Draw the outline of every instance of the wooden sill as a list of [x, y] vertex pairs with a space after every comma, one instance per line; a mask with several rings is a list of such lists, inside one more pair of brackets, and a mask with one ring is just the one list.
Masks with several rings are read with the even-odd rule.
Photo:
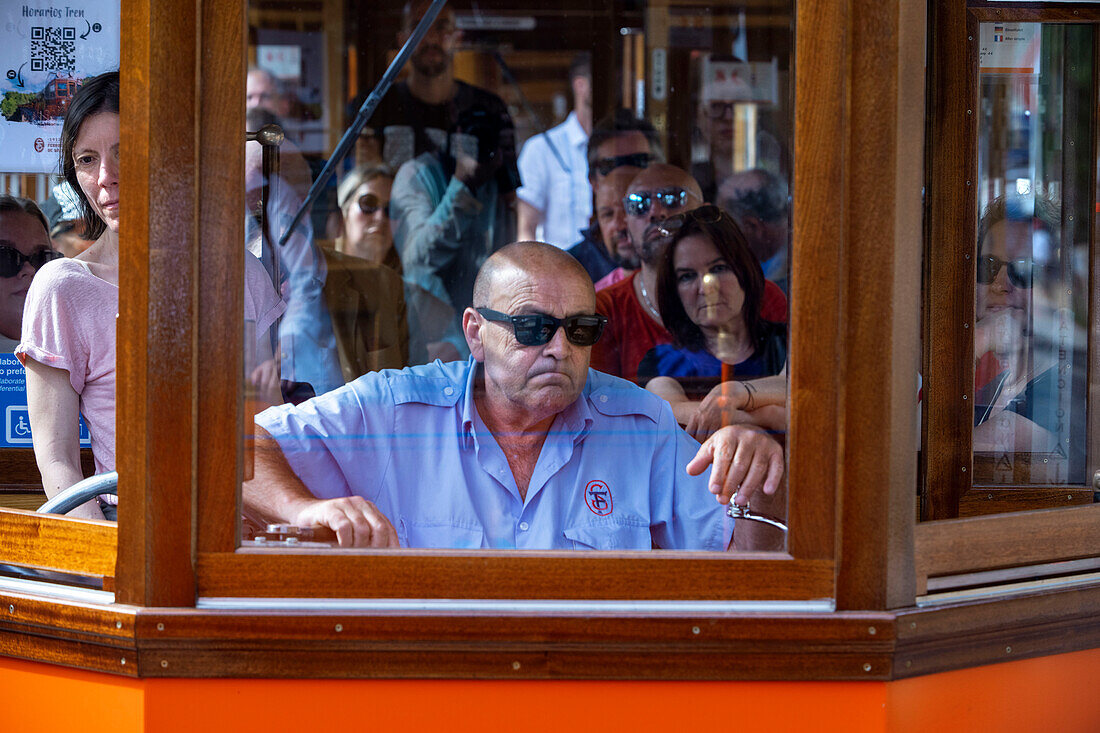
[[815, 680], [889, 680], [1003, 661], [1100, 647], [1100, 582], [1088, 586], [928, 608], [909, 608], [891, 612], [860, 612], [761, 614], [742, 613], [659, 616], [617, 613], [501, 615], [429, 612], [231, 611], [83, 604], [0, 592], [0, 622], [0, 649], [9, 656], [131, 676], [149, 677], [432, 678]]

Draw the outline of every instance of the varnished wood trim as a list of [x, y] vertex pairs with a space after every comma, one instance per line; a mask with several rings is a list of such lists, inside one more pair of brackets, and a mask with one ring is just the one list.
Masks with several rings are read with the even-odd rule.
[[[1093, 22], [1100, 21], [1100, 8], [1087, 6], [1069, 7], [1018, 7], [1016, 3], [1012, 3], [999, 8], [987, 7], [973, 3], [970, 10], [979, 22], [1008, 21], [1027, 22]], [[1036, 3], [1035, 5], [1049, 5], [1049, 3]]]
[[24, 565], [76, 574], [96, 576], [113, 576], [115, 569], [117, 542], [117, 529], [114, 523], [103, 521], [75, 519], [14, 509], [0, 512], [0, 562]]
[[237, 543], [238, 489], [241, 477], [242, 374], [243, 370], [243, 248], [244, 176], [245, 23], [241, 3], [231, 0], [202, 2], [202, 48], [200, 72], [201, 93], [199, 142], [200, 269], [198, 351], [197, 375], [199, 388], [197, 481], [198, 505], [197, 548], [201, 551], [232, 552]]
[[[0, 617], [0, 650], [7, 656], [129, 675], [148, 677], [419, 678], [888, 680], [1015, 659], [1100, 647], [1100, 583], [1074, 588], [893, 612], [786, 613], [687, 613], [662, 617], [633, 613], [522, 613], [374, 612], [320, 609], [308, 612], [230, 611], [70, 604], [36, 598], [36, 608], [24, 608], [31, 598], [0, 594], [0, 602], [17, 604], [12, 621]], [[124, 627], [111, 634], [111, 623]]]
[[8, 631], [20, 631], [30, 633], [44, 632], [55, 636], [93, 641], [108, 641], [112, 643], [121, 643], [134, 638], [136, 625], [136, 607], [108, 606], [73, 601], [53, 599], [31, 594], [2, 591], [0, 595], [0, 626]]
[[117, 411], [120, 539], [117, 575], [119, 601], [153, 605], [181, 605], [194, 601], [194, 582], [192, 562], [193, 492], [195, 453], [195, 333], [198, 247], [197, 236], [197, 108], [200, 104], [197, 82], [198, 1], [122, 0], [120, 198], [125, 199], [120, 226]]
[[1100, 614], [1095, 613], [1100, 604], [1100, 584], [1084, 587], [958, 604], [937, 608], [910, 609], [898, 614], [896, 626], [897, 640], [893, 677], [898, 678], [1013, 660], [1100, 647]]
[[202, 653], [159, 648], [142, 650], [141, 676], [233, 677], [446, 678], [519, 679], [730, 680], [887, 680], [892, 660], [886, 643], [873, 643], [853, 652], [825, 649], [803, 652], [791, 649], [754, 651], [734, 646], [670, 645], [650, 650], [601, 645], [582, 648], [494, 648], [458, 646], [447, 648], [383, 649], [346, 645], [320, 652], [308, 649], [259, 650], [219, 647]]
[[813, 559], [835, 557], [839, 402], [844, 383], [843, 356], [845, 346], [840, 328], [841, 280], [844, 233], [844, 147], [842, 143], [847, 123], [846, 90], [848, 82], [843, 30], [847, 17], [841, 3], [796, 3], [795, 12], [794, 135], [791, 273], [789, 373], [790, 377], [788, 454], [789, 512], [791, 531], [787, 550], [795, 557]]
[[918, 357], [919, 301], [920, 200], [924, 80], [909, 70], [919, 68], [924, 55], [922, 2], [872, 0], [852, 3], [846, 36], [850, 52], [849, 119], [846, 126], [844, 275], [843, 362], [847, 386], [842, 396], [843, 451], [841, 468], [840, 537], [837, 607], [841, 609], [881, 609], [910, 605], [914, 597], [912, 550], [912, 500], [916, 483], [916, 387], [913, 369]]
[[977, 47], [975, 22], [958, 0], [932, 0], [928, 63], [930, 77], [928, 109], [929, 168], [926, 231], [927, 242], [924, 268], [923, 447], [926, 466], [921, 519], [945, 519], [958, 516], [958, 500], [969, 490], [972, 473], [972, 409], [968, 409], [974, 381], [972, 330], [966, 326], [973, 323], [975, 270], [977, 114], [973, 113], [977, 99]]
[[638, 554], [571, 556], [566, 553], [547, 553], [534, 556], [489, 552], [474, 554], [413, 551], [397, 554], [321, 550], [312, 554], [241, 551], [234, 554], [199, 553], [199, 596], [315, 597], [354, 598], [455, 598], [780, 600], [829, 598], [833, 587], [832, 562], [770, 559], [765, 555], [734, 559], [718, 556]]
[[1096, 556], [1100, 547], [1100, 506], [1094, 505], [1013, 514], [1000, 515], [921, 523], [916, 530], [915, 554], [918, 577], [930, 577]]
[[959, 517], [968, 517], [1085, 505], [1091, 505], [1093, 501], [1093, 490], [1074, 487], [1005, 488], [989, 486], [973, 487], [960, 501], [959, 510]]
[[[61, 639], [48, 636], [7, 630], [0, 626], [0, 648], [4, 656], [32, 661], [48, 663], [133, 677], [138, 676], [138, 653], [133, 645], [116, 645]], [[17, 704], [9, 700], [6, 704]]]

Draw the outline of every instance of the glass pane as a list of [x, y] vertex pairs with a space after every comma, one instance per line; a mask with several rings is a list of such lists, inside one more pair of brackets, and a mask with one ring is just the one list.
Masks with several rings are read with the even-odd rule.
[[[685, 464], [708, 436], [733, 423], [714, 440], [759, 446], [759, 457], [775, 456], [775, 498], [753, 497], [752, 510], [780, 519], [787, 514], [780, 472], [785, 425], [789, 225], [791, 3], [636, 3], [620, 9], [600, 3], [446, 6], [390, 89], [371, 94], [430, 3], [300, 4], [252, 0], [249, 15], [248, 131], [277, 124], [287, 138], [278, 146], [248, 143], [249, 250], [266, 268], [271, 282], [250, 284], [255, 296], [281, 295], [287, 309], [276, 323], [257, 314], [246, 325], [246, 392], [255, 407], [284, 402], [257, 420], [279, 443], [258, 443], [243, 501], [256, 526], [334, 521], [316, 498], [364, 497], [383, 518], [372, 531], [402, 547], [537, 549], [725, 549], [734, 524]], [[331, 180], [316, 183], [342, 136], [362, 112], [364, 125]], [[772, 530], [742, 517], [737, 537]], [[747, 494], [763, 480], [755, 474], [730, 480]], [[288, 229], [314, 186], [318, 191], [297, 228]], [[290, 462], [277, 482], [266, 472], [285, 456]], [[493, 254], [527, 239], [548, 244]], [[767, 549], [782, 549], [783, 533], [775, 532]]]
[[978, 202], [979, 206], [975, 331], [975, 483], [1041, 485], [1081, 484], [1085, 482], [1089, 237], [1093, 156], [1091, 138], [1094, 36], [1092, 26], [1030, 23], [982, 23], [981, 30]]
[[[115, 470], [115, 325], [118, 308], [119, 256], [118, 182], [120, 25], [118, 4], [92, 3], [70, 8], [67, 20], [57, 11], [7, 4], [0, 13], [8, 39], [0, 50], [0, 160], [0, 507], [35, 509], [80, 484], [87, 474], [106, 474]], [[94, 519], [115, 519], [114, 481], [94, 479], [96, 488], [68, 506], [53, 507], [53, 512]], [[53, 573], [4, 565], [0, 575], [85, 584], [91, 582]], [[80, 148], [83, 167], [74, 152]]]

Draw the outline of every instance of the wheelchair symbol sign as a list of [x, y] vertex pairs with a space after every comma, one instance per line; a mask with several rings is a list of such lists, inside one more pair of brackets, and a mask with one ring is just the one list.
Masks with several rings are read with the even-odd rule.
[[6, 409], [6, 440], [9, 444], [18, 445], [32, 445], [32, 440], [27, 406], [9, 405]]

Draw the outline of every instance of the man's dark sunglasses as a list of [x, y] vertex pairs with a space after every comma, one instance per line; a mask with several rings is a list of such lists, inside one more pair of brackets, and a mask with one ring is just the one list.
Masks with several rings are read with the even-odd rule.
[[390, 202], [383, 203], [378, 197], [373, 194], [368, 193], [361, 195], [358, 199], [358, 206], [361, 212], [367, 216], [372, 216], [381, 210], [386, 218], [390, 218]]
[[26, 256], [16, 248], [5, 245], [0, 245], [0, 278], [10, 278], [19, 274], [24, 263], [29, 262], [35, 270], [40, 269], [45, 263], [63, 256], [60, 252], [51, 249], [41, 248]]
[[722, 219], [723, 212], [718, 206], [707, 204], [700, 207], [668, 217], [658, 225], [658, 233], [663, 237], [670, 237], [674, 235], [689, 221], [694, 221], [706, 224], [713, 224]]
[[480, 307], [475, 310], [483, 317], [490, 321], [512, 324], [516, 341], [525, 346], [537, 346], [546, 344], [551, 340], [559, 327], [563, 327], [567, 340], [578, 346], [591, 346], [599, 340], [608, 319], [600, 314], [571, 316], [563, 319], [559, 319], [543, 314], [508, 315], [488, 308]]
[[654, 156], [648, 153], [637, 153], [608, 157], [598, 159], [595, 163], [595, 168], [601, 176], [608, 176], [614, 169], [621, 167], [625, 167], [646, 168], [654, 162]]
[[639, 191], [627, 194], [623, 200], [624, 207], [628, 215], [638, 217], [646, 215], [651, 209], [655, 200], [663, 204], [665, 208], [672, 209], [679, 208], [685, 205], [688, 195], [695, 195], [681, 187], [674, 187], [653, 192], [649, 191]]
[[1031, 258], [1024, 258], [1007, 261], [992, 255], [988, 255], [977, 258], [977, 282], [984, 284], [992, 283], [1003, 267], [1007, 266], [1009, 281], [1015, 288], [1028, 289], [1032, 287], [1035, 264]]

